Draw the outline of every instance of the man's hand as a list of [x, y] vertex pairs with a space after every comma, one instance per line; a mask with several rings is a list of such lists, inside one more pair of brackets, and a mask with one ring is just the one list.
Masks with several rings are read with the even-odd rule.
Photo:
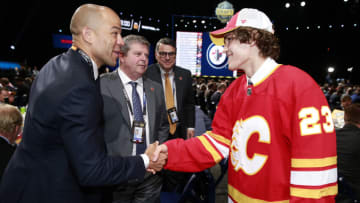
[[150, 161], [148, 166], [147, 171], [152, 173], [154, 174], [159, 171], [161, 171], [163, 167], [166, 163], [167, 157], [167, 153], [165, 153], [157, 154], [156, 160], [155, 161], [153, 157], [154, 155], [159, 146], [159, 142], [157, 141], [156, 141], [152, 144], [150, 144], [145, 152], [145, 153], [149, 158]]
[[161, 156], [160, 158], [161, 154], [162, 154], [166, 155], [166, 159], [168, 154], [168, 149], [166, 145], [165, 144], [161, 144], [161, 145], [157, 147], [152, 157], [152, 161], [156, 162], [157, 161], [161, 159]]
[[194, 137], [194, 132], [195, 134], [194, 129], [187, 129], [187, 139], [189, 139], [193, 137]]
[[146, 150], [145, 153], [149, 158], [151, 160], [152, 157], [159, 144], [159, 141], [155, 141], [155, 142], [149, 145]]

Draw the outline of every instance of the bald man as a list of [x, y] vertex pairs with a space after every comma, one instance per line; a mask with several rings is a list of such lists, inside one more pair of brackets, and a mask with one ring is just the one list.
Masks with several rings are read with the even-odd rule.
[[66, 52], [51, 59], [41, 70], [32, 86], [29, 104], [26, 116], [22, 141], [13, 156], [4, 174], [0, 187], [0, 202], [9, 203], [16, 202], [57, 203], [95, 203], [101, 201], [100, 186], [116, 185], [131, 180], [142, 180], [145, 174], [146, 169], [160, 170], [163, 163], [154, 163], [149, 161], [149, 155], [153, 153], [156, 144], [150, 145], [145, 154], [129, 157], [110, 157], [106, 155], [102, 125], [103, 119], [102, 115], [103, 107], [102, 99], [99, 88], [98, 67], [105, 65], [115, 66], [123, 41], [121, 35], [121, 22], [117, 14], [109, 8], [91, 4], [87, 4], [79, 7], [75, 12], [71, 20], [70, 28], [73, 38], [73, 46]]

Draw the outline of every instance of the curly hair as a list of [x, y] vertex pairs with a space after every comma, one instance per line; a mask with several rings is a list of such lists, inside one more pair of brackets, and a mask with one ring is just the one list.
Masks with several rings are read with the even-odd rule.
[[259, 29], [248, 27], [239, 27], [233, 32], [238, 39], [239, 39], [241, 43], [248, 43], [255, 42], [260, 51], [260, 55], [264, 57], [270, 57], [276, 60], [279, 58], [280, 52], [280, 47], [278, 38], [273, 34], [267, 31]]

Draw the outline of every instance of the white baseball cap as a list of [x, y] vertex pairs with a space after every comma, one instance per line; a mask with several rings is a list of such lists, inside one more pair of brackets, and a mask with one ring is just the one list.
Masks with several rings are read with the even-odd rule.
[[267, 31], [274, 34], [273, 25], [269, 18], [263, 12], [256, 9], [248, 8], [244, 8], [235, 14], [230, 20], [227, 24], [225, 28], [217, 30], [210, 32], [210, 37], [214, 44], [219, 45], [224, 45], [224, 34], [225, 34], [234, 30], [242, 26], [246, 27], [250, 27], [260, 29]]

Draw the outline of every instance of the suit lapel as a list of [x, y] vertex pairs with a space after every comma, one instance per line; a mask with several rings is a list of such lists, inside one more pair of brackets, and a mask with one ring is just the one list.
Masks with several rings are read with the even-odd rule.
[[182, 98], [183, 91], [182, 90], [183, 85], [182, 82], [182, 77], [177, 70], [176, 65], [173, 69], [174, 74], [174, 78], [176, 89], [176, 100], [178, 109], [176, 110], [180, 111], [179, 107], [183, 106], [182, 105], [182, 103], [180, 98]]
[[120, 109], [120, 111], [122, 114], [124, 119], [125, 119], [128, 126], [131, 127], [130, 123], [130, 119], [127, 105], [125, 97], [123, 91], [124, 87], [122, 82], [119, 76], [117, 71], [114, 71], [110, 74], [112, 74], [111, 78], [109, 81], [109, 85], [108, 87], [111, 94], [118, 104]]
[[154, 88], [146, 77], [143, 77], [144, 87], [145, 87], [146, 103], [146, 108], [148, 112], [149, 131], [149, 135], [150, 143], [154, 142], [154, 133], [155, 119], [156, 107], [155, 100], [156, 102], [155, 94], [155, 90]]

